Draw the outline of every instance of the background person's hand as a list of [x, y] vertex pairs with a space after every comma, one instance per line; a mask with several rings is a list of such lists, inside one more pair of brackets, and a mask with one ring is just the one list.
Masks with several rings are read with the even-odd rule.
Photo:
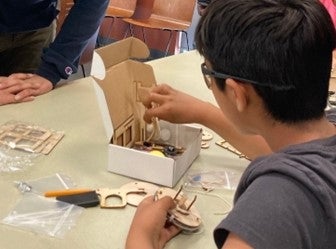
[[[16, 103], [18, 102], [15, 98], [16, 95], [5, 90], [0, 90], [0, 105], [10, 104], [12, 103]], [[34, 100], [34, 98], [32, 95], [21, 100], [20, 102], [25, 102]]]
[[11, 93], [15, 95], [15, 102], [21, 102], [26, 101], [27, 98], [31, 98], [48, 92], [53, 89], [52, 83], [48, 80], [40, 76], [32, 74], [28, 74], [16, 73], [18, 74], [13, 74], [8, 77], [0, 77], [0, 91], [5, 91]]
[[[16, 82], [19, 82], [24, 83], [22, 81], [29, 78], [33, 76], [32, 74], [20, 73], [16, 73], [18, 74], [13, 74], [9, 77], [0, 76], [0, 86], [0, 105], [10, 104], [12, 103], [16, 103], [18, 102], [15, 97], [17, 92], [13, 89], [11, 90], [10, 86]], [[19, 102], [33, 101], [34, 99], [33, 95], [20, 100], [22, 101]], [[8, 85], [9, 87], [6, 86]]]

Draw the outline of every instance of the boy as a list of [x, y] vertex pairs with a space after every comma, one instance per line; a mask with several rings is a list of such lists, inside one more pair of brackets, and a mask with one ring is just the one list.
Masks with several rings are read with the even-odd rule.
[[[336, 248], [336, 164], [336, 115], [335, 110], [325, 114], [332, 57], [336, 36], [332, 22], [325, 8], [317, 0], [215, 0], [208, 7], [197, 28], [196, 37], [197, 50], [206, 58], [202, 68], [206, 84], [212, 91], [225, 116], [240, 133], [260, 135], [274, 152], [267, 156], [260, 157], [250, 163], [242, 177], [235, 196], [233, 209], [214, 231], [214, 238], [218, 248], [228, 249], [269, 248], [276, 249], [319, 248], [327, 249]], [[165, 224], [167, 211], [174, 206], [173, 199], [166, 197], [156, 202], [151, 198], [145, 199], [138, 207], [127, 238], [126, 248], [163, 248], [166, 242], [178, 233], [178, 228]]]

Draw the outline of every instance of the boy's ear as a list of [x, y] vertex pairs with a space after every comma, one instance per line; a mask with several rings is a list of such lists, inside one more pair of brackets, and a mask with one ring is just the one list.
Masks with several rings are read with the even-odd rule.
[[238, 83], [238, 82], [230, 78], [228, 79], [226, 79], [226, 83], [225, 90], [227, 92], [228, 96], [232, 102], [233, 103], [235, 104], [238, 111], [241, 112], [245, 110], [247, 106], [248, 102], [248, 96], [246, 86], [245, 84]]

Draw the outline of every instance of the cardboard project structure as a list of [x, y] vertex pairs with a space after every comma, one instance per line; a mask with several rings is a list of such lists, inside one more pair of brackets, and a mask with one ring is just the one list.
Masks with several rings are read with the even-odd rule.
[[148, 136], [146, 133], [146, 124], [143, 120], [143, 116], [145, 109], [140, 100], [140, 95], [144, 90], [149, 91], [156, 83], [154, 73], [151, 66], [140, 61], [149, 56], [149, 49], [141, 40], [131, 37], [97, 49], [96, 52], [101, 58], [105, 67], [106, 73], [103, 79], [96, 79], [104, 93], [108, 108], [109, 114], [113, 129], [113, 134], [109, 134], [111, 139], [108, 148], [109, 159], [108, 162], [108, 170], [112, 172], [138, 179], [159, 184], [164, 186], [173, 187], [189, 167], [193, 161], [199, 154], [201, 146], [201, 129], [185, 125], [175, 125], [167, 122], [159, 121], [160, 131], [165, 133], [165, 139], [164, 143], [177, 145], [184, 148], [184, 153], [175, 157], [162, 157], [148, 153], [148, 152], [132, 148], [136, 142], [145, 141]]

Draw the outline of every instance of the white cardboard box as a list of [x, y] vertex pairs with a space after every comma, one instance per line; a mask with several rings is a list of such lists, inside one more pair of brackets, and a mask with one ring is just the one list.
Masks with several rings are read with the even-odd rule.
[[160, 121], [161, 130], [166, 130], [170, 135], [170, 140], [165, 142], [185, 148], [185, 151], [180, 155], [174, 158], [156, 156], [143, 151], [136, 150], [131, 148], [136, 141], [142, 141], [145, 131], [145, 126], [142, 116], [144, 111], [144, 107], [138, 99], [137, 90], [139, 87], [144, 88], [149, 88], [156, 84], [153, 70], [150, 66], [131, 58], [145, 58], [149, 55], [149, 51], [146, 45], [141, 41], [135, 38], [129, 38], [96, 50], [105, 65], [106, 73], [104, 79], [96, 79], [100, 87], [96, 89], [97, 94], [101, 95], [98, 99], [105, 100], [100, 105], [103, 115], [108, 137], [111, 138], [108, 147], [108, 171], [137, 179], [171, 187], [175, 186], [178, 181], [190, 166], [194, 160], [199, 154], [201, 146], [201, 138], [202, 132], [200, 128], [187, 125], [178, 125]]

